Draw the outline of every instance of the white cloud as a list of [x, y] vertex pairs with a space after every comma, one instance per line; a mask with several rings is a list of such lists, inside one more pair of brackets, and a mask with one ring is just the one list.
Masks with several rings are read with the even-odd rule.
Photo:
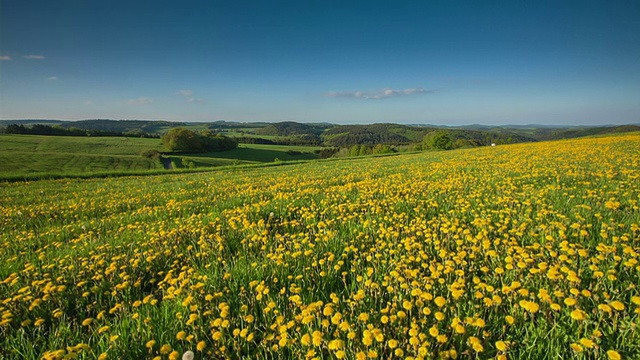
[[85, 100], [84, 105], [89, 106], [94, 105], [94, 102], [92, 101], [86, 101]]
[[187, 98], [185, 102], [192, 103], [205, 103], [205, 100], [201, 98], [194, 97], [193, 95], [193, 91], [189, 89], [182, 89], [176, 93]]
[[52, 76], [45, 79], [48, 80], [53, 81], [58, 80], [58, 77], [56, 76]]
[[151, 98], [147, 97], [142, 97], [135, 99], [131, 99], [127, 101], [127, 104], [132, 105], [144, 105], [152, 103], [153, 101]]
[[28, 59], [33, 59], [40, 60], [45, 59], [45, 56], [41, 55], [24, 55], [23, 58]]
[[381, 90], [369, 91], [346, 91], [340, 92], [332, 91], [324, 93], [324, 96], [338, 98], [350, 98], [367, 100], [371, 99], [375, 100], [395, 97], [410, 96], [408, 95], [431, 93], [435, 90], [427, 90], [418, 86], [417, 88], [411, 88], [402, 90], [398, 90], [387, 88]]
[[11, 60], [11, 57], [9, 56], [0, 56], [0, 61], [5, 60], [3, 61], [7, 61]]

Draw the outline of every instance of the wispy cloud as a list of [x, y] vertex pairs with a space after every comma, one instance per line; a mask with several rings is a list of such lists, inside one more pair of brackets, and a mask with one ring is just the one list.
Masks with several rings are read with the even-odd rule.
[[94, 105], [94, 102], [92, 101], [84, 101], [84, 105], [89, 106]]
[[9, 56], [0, 56], [0, 61], [7, 61], [11, 60], [11, 57]]
[[370, 91], [342, 91], [340, 92], [332, 91], [324, 93], [324, 96], [338, 98], [348, 98], [368, 100], [372, 99], [374, 100], [391, 98], [396, 97], [410, 96], [410, 95], [431, 93], [435, 90], [428, 90], [421, 87], [412, 88], [401, 90], [397, 90], [389, 88], [385, 88], [380, 90]]
[[191, 103], [205, 103], [205, 100], [201, 98], [194, 97], [193, 95], [193, 91], [190, 89], [182, 89], [176, 93], [186, 98], [186, 102]]
[[50, 76], [52, 77], [47, 77], [46, 80], [54, 81], [59, 79], [58, 78], [57, 76], [56, 76]]
[[23, 58], [27, 59], [31, 59], [40, 60], [45, 59], [45, 56], [41, 55], [24, 55]]
[[144, 105], [152, 103], [153, 101], [151, 98], [147, 97], [142, 97], [135, 99], [131, 99], [127, 101], [127, 104], [132, 105]]

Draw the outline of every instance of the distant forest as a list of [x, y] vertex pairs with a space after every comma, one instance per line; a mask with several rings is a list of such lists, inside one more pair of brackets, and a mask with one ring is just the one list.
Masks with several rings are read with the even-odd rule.
[[[338, 149], [351, 149], [350, 152], [366, 152], [387, 151], [395, 146], [409, 146], [415, 149], [429, 148], [429, 140], [437, 134], [445, 134], [452, 148], [469, 147], [563, 139], [622, 132], [640, 131], [640, 125], [630, 125], [590, 127], [585, 126], [567, 127], [534, 125], [518, 126], [490, 126], [476, 125], [456, 127], [386, 124], [352, 125], [338, 125], [326, 123], [299, 123], [291, 121], [272, 123], [261, 122], [247, 123], [228, 121], [218, 121], [206, 123], [144, 120], [120, 120], [95, 119], [75, 121], [47, 120], [0, 120], [0, 132], [15, 134], [25, 134], [71, 136], [118, 136], [141, 137], [160, 137], [172, 128], [181, 127], [199, 131], [205, 129], [234, 138], [239, 143], [322, 146]], [[389, 145], [383, 149], [379, 147], [374, 151], [375, 145]]]

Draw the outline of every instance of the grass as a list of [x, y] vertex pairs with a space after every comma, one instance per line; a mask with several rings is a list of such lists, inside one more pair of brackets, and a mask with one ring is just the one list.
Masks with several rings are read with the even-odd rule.
[[[202, 158], [213, 157], [229, 159], [236, 159], [251, 162], [272, 162], [278, 159], [282, 161], [303, 160], [307, 160], [318, 159], [318, 155], [313, 152], [322, 148], [321, 147], [307, 146], [294, 146], [274, 145], [252, 144], [240, 144], [237, 148], [229, 151], [212, 153], [190, 155], [191, 158]], [[286, 152], [290, 151], [295, 151], [301, 154], [292, 155]]]
[[69, 179], [0, 184], [0, 347], [0, 358], [178, 358], [189, 349], [198, 358], [358, 358], [364, 356], [430, 358], [575, 358], [640, 358], [640, 333], [636, 328], [640, 311], [640, 183], [640, 134], [333, 161], [308, 162], [290, 166], [230, 167], [211, 172], [97, 179]]
[[28, 176], [42, 174], [66, 174], [73, 175], [112, 171], [117, 172], [136, 172], [163, 168], [158, 161], [143, 158], [140, 154], [143, 150], [152, 149], [162, 150], [158, 139], [123, 138], [111, 137], [68, 137], [21, 135], [0, 135], [0, 178]]
[[[140, 174], [162, 170], [163, 167], [159, 161], [147, 159], [139, 155], [144, 151], [154, 149], [162, 152], [164, 150], [159, 139], [110, 137], [67, 137], [24, 135], [0, 135], [0, 179], [9, 180], [69, 176], [77, 176], [113, 174]], [[284, 161], [317, 159], [317, 155], [312, 152], [319, 147], [241, 144], [238, 149], [225, 152], [215, 152], [204, 154], [173, 154], [167, 156], [172, 160], [175, 169], [188, 168], [207, 168], [255, 163], [273, 162], [277, 159]], [[302, 152], [298, 155], [291, 155], [286, 152], [292, 150]]]

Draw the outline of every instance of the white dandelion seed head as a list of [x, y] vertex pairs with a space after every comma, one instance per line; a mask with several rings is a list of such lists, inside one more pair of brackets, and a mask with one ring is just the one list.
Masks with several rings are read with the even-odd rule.
[[190, 351], [186, 351], [182, 356], [182, 360], [193, 360], [194, 358], [194, 352]]

